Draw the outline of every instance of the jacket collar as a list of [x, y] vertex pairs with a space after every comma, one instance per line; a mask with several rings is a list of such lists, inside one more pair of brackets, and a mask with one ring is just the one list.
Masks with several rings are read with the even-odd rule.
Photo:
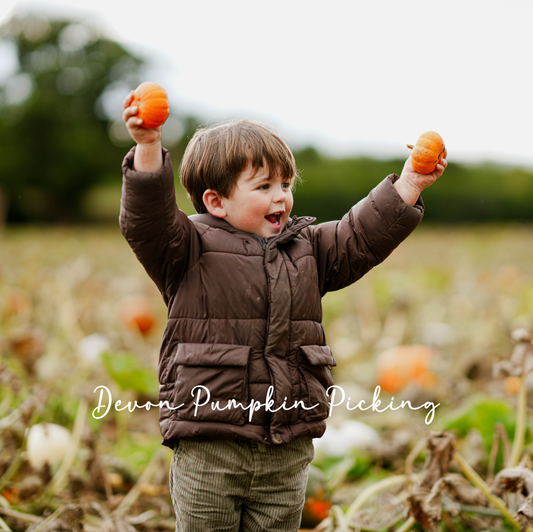
[[[275, 241], [279, 244], [282, 244], [291, 240], [297, 236], [303, 229], [316, 221], [316, 218], [312, 217], [302, 217], [294, 216], [289, 219], [285, 228], [279, 235], [267, 239], [268, 242]], [[208, 213], [203, 213], [190, 216], [191, 220], [197, 223], [201, 223], [211, 227], [224, 230], [230, 233], [248, 235], [250, 234], [235, 228], [225, 220], [214, 216]]]

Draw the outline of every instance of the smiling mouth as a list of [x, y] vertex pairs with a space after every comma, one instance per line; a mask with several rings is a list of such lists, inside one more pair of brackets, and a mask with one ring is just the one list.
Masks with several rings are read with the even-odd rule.
[[280, 213], [275, 213], [265, 216], [265, 219], [272, 224], [277, 226], [281, 224], [281, 220], [282, 212], [278, 212]]

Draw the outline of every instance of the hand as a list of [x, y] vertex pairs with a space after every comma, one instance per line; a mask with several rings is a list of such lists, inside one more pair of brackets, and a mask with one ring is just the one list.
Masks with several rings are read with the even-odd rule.
[[138, 111], [138, 107], [134, 106], [130, 106], [133, 96], [132, 90], [123, 102], [123, 117], [130, 135], [137, 144], [134, 156], [134, 169], [141, 172], [157, 172], [163, 165], [161, 138], [162, 138], [162, 126], [151, 129], [141, 128], [142, 120], [135, 116]]
[[133, 91], [131, 91], [125, 99], [123, 105], [123, 118], [126, 124], [129, 134], [138, 145], [144, 144], [145, 145], [160, 143], [162, 136], [162, 126], [153, 129], [149, 129], [141, 127], [143, 122], [141, 118], [136, 117], [138, 110], [137, 106], [130, 107], [133, 97]]
[[415, 171], [411, 163], [410, 156], [406, 161], [399, 179], [393, 184], [406, 204], [413, 206], [423, 190], [435, 182], [443, 173], [447, 166], [447, 151], [445, 151], [436, 168], [431, 174], [421, 174]]

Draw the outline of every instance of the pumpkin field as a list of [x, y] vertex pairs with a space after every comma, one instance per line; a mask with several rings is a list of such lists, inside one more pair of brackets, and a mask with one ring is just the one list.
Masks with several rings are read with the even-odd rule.
[[[533, 226], [502, 224], [441, 226], [424, 223], [384, 262], [351, 287], [325, 296], [323, 303], [325, 332], [338, 364], [332, 369], [336, 387], [326, 434], [315, 442], [316, 455], [311, 467], [301, 530], [328, 532], [433, 530], [469, 531], [533, 530], [533, 476], [531, 465], [530, 407], [532, 386], [527, 382], [533, 359]], [[115, 226], [7, 226], [0, 234], [0, 531], [173, 531], [175, 525], [168, 485], [170, 450], [160, 445], [157, 404], [157, 368], [159, 344], [165, 324], [165, 308], [161, 297]]]

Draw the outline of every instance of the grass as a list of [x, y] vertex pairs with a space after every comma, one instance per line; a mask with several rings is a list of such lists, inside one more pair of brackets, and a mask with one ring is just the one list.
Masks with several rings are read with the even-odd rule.
[[[512, 439], [514, 426], [509, 416], [518, 400], [505, 386], [504, 378], [492, 376], [492, 367], [497, 360], [509, 359], [513, 346], [509, 333], [518, 328], [533, 330], [533, 245], [533, 226], [522, 225], [438, 226], [422, 224], [386, 261], [349, 288], [325, 296], [323, 303], [325, 333], [339, 364], [334, 370], [335, 383], [366, 393], [373, 390], [378, 381], [377, 362], [380, 353], [395, 345], [422, 344], [433, 348], [435, 353], [431, 368], [437, 379], [432, 389], [402, 391], [398, 396], [417, 402], [430, 399], [441, 404], [430, 428], [423, 423], [425, 413], [406, 410], [376, 414], [357, 412], [351, 415], [376, 427], [398, 451], [401, 432], [409, 432], [407, 450], [374, 461], [360, 455], [346, 472], [344, 484], [336, 471], [337, 503], [346, 509], [371, 478], [384, 478], [390, 473], [401, 474], [409, 447], [429, 430], [453, 427], [457, 431], [461, 455], [470, 461], [473, 449], [467, 438], [469, 427], [480, 430], [486, 447], [490, 449], [494, 422], [503, 423]], [[132, 353], [150, 371], [156, 372], [160, 339], [165, 325], [165, 308], [158, 292], [134, 256], [115, 224], [89, 227], [6, 227], [0, 235], [0, 345], [3, 360], [18, 376], [21, 393], [10, 396], [0, 389], [0, 408], [11, 400], [11, 408], [21, 407], [24, 396], [40, 389], [44, 399], [31, 420], [54, 422], [72, 428], [80, 399], [87, 402], [89, 414], [98, 402], [93, 388], [104, 384], [125, 401], [136, 396], [133, 390], [121, 390], [102, 366], [81, 357], [78, 342], [94, 332], [106, 336], [112, 352]], [[103, 455], [111, 455], [122, 461], [137, 476], [146, 468], [159, 445], [157, 408], [149, 411], [111, 412], [102, 421], [88, 416], [87, 426]], [[141, 294], [150, 300], [157, 320], [154, 329], [147, 336], [130, 329], [121, 318], [121, 306], [132, 294]], [[340, 425], [350, 414], [337, 409], [330, 423]], [[487, 457], [483, 458], [477, 467], [486, 467]]]

